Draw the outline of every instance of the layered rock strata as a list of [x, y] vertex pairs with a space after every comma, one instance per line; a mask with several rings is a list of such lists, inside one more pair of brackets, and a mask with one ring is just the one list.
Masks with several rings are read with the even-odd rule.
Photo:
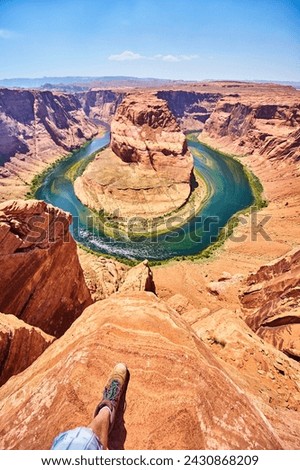
[[295, 359], [300, 360], [300, 250], [297, 248], [281, 258], [261, 267], [257, 272], [250, 275], [247, 280], [247, 288], [240, 296], [247, 324], [261, 337]]
[[0, 430], [1, 447], [8, 449], [42, 449], [49, 448], [55, 435], [61, 431], [89, 422], [99, 398], [99, 384], [105, 384], [110, 369], [119, 361], [126, 361], [130, 372], [130, 378], [127, 390], [125, 416], [118, 414], [116, 430], [110, 436], [109, 448], [146, 449], [276, 449], [283, 447], [273, 428], [256, 406], [233, 381], [203, 343], [191, 331], [179, 316], [151, 293], [127, 293], [114, 295], [89, 307], [64, 335], [46, 350], [23, 374], [13, 378], [0, 389]]
[[193, 159], [187, 148], [185, 137], [181, 132], [179, 126], [164, 100], [159, 99], [153, 94], [140, 93], [126, 96], [119, 107], [116, 115], [111, 124], [111, 145], [109, 149], [99, 154], [93, 162], [89, 164], [83, 175], [75, 181], [75, 193], [84, 204], [118, 218], [140, 216], [147, 218], [159, 217], [172, 212], [185, 204], [189, 197], [194, 183], [193, 170]]
[[149, 266], [147, 259], [131, 269], [126, 265], [115, 260], [99, 256], [96, 257], [92, 254], [78, 247], [78, 253], [81, 265], [83, 269], [85, 280], [94, 301], [102, 300], [117, 292], [138, 291], [149, 291], [155, 293], [155, 285], [152, 271]]
[[90, 90], [85, 93], [77, 94], [82, 106], [85, 113], [90, 119], [100, 121], [107, 123], [111, 122], [112, 119], [115, 114], [118, 107], [122, 101], [126, 93], [112, 90], [103, 90], [94, 88]]
[[75, 95], [69, 95], [57, 92], [43, 91], [17, 90], [0, 89], [0, 201], [16, 197], [24, 196], [28, 190], [28, 184], [36, 174], [42, 171], [59, 157], [66, 155], [72, 150], [79, 147], [98, 133], [98, 127], [86, 116], [79, 98]]
[[0, 303], [0, 312], [13, 314], [30, 324], [37, 327], [54, 336], [59, 336], [65, 332], [71, 324], [92, 301], [84, 279], [82, 269], [79, 263], [76, 248], [76, 244], [69, 232], [69, 225], [71, 221], [71, 215], [42, 201], [28, 200], [30, 201], [15, 200], [0, 204], [0, 255], [1, 267], [0, 288], [1, 292]]
[[[83, 339], [86, 326], [85, 317], [78, 319], [66, 335], [66, 343], [61, 339], [45, 351], [39, 359], [20, 375], [12, 378], [1, 389], [0, 448], [41, 448], [49, 446], [55, 433], [67, 427], [88, 422], [99, 398], [99, 389], [95, 390], [95, 382], [104, 384], [109, 368], [116, 361], [130, 359], [129, 367], [133, 372], [128, 389], [128, 404], [125, 419], [128, 432], [125, 446], [132, 448], [177, 447], [177, 441], [183, 449], [188, 441], [193, 447], [206, 445], [213, 448], [232, 447], [235, 439], [227, 425], [236, 410], [241, 418], [235, 424], [239, 434], [235, 442], [240, 446], [248, 446], [247, 435], [252, 438], [244, 424], [255, 423], [258, 415], [248, 414], [249, 409], [238, 406], [240, 398], [233, 394], [234, 403], [228, 402], [229, 392], [223, 381], [225, 375], [248, 403], [256, 409], [267, 427], [277, 438], [261, 442], [261, 426], [256, 437], [259, 446], [280, 446], [293, 449], [300, 447], [299, 408], [299, 363], [278, 351], [245, 325], [240, 313], [237, 291], [250, 271], [255, 272], [271, 260], [285, 253], [299, 241], [299, 209], [300, 199], [297, 162], [292, 153], [281, 158], [285, 144], [276, 146], [272, 158], [267, 158], [267, 153], [260, 153], [260, 145], [245, 160], [263, 182], [270, 205], [258, 214], [258, 219], [269, 238], [265, 239], [260, 231], [255, 239], [253, 230], [261, 229], [247, 216], [236, 230], [239, 241], [228, 239], [223, 250], [208, 263], [183, 262], [155, 268], [155, 276], [158, 293], [166, 298], [171, 297], [169, 302], [182, 316], [205, 345], [201, 344], [200, 351], [205, 347], [219, 360], [213, 359], [216, 375], [213, 380], [191, 346], [189, 328], [184, 325], [185, 336], [177, 321], [171, 334], [165, 322], [169, 322], [170, 308], [155, 305], [153, 319], [147, 302], [134, 306], [130, 294], [121, 294], [93, 306], [95, 311], [88, 310], [91, 320], [87, 328], [94, 327], [90, 344], [88, 337], [90, 328]], [[248, 308], [243, 311], [246, 316], [254, 314], [260, 306], [253, 301], [266, 302], [270, 314], [274, 305], [276, 323], [282, 313], [285, 323], [296, 316], [298, 307], [297, 286], [298, 280], [297, 257], [293, 252], [276, 267], [265, 266], [261, 271], [271, 272], [272, 279], [264, 279], [265, 274], [245, 288]], [[290, 106], [297, 101], [297, 93], [288, 88], [265, 86], [250, 84], [211, 84], [217, 92], [235, 94], [253, 89], [251, 103], [255, 94], [262, 104], [279, 99]], [[93, 273], [94, 295], [107, 297], [122, 285], [127, 271], [114, 262], [107, 265], [100, 260]], [[239, 145], [240, 139], [231, 127], [231, 135], [219, 136], [220, 126], [212, 139], [205, 130], [203, 135], [211, 145], [220, 147], [230, 152], [244, 154], [250, 143]], [[295, 347], [290, 348], [290, 324], [269, 325], [262, 335], [279, 348], [284, 333], [273, 335], [274, 329], [284, 328], [285, 353], [295, 351]], [[157, 396], [170, 400], [171, 389], [171, 412], [157, 407]], [[111, 435], [111, 447], [121, 448], [123, 442], [121, 436]], [[198, 422], [194, 415], [200, 399], [203, 403]], [[131, 408], [142, 391], [142, 401], [136, 411]], [[124, 306], [131, 323], [127, 328], [123, 315]], [[286, 127], [277, 115], [276, 120], [277, 130]], [[204, 385], [199, 388], [199, 371], [203, 370]], [[231, 409], [230, 415], [224, 418], [219, 409]], [[62, 422], [54, 422], [54, 416], [62, 411]], [[119, 417], [118, 425], [124, 437], [126, 432]], [[236, 128], [242, 127], [242, 114], [235, 123]], [[263, 122], [260, 117], [255, 123], [256, 131]], [[297, 324], [293, 323], [292, 335], [295, 339]], [[119, 305], [112, 307], [111, 300], [118, 299]], [[40, 420], [44, 418], [47, 425], [43, 430]], [[227, 113], [227, 125], [234, 117]], [[144, 284], [138, 281], [130, 284], [135, 286]], [[211, 416], [216, 416], [218, 422], [212, 422]], [[230, 270], [230, 278], [222, 272]], [[157, 428], [164, 430], [157, 437]], [[99, 357], [104, 357], [104, 362], [99, 363]], [[273, 131], [272, 125], [268, 125], [269, 132]], [[212, 403], [214, 408], [206, 413]], [[220, 309], [225, 306], [233, 311]], [[243, 98], [231, 96], [237, 101]], [[203, 429], [197, 426], [203, 421]], [[212, 401], [208, 400], [212, 390]], [[237, 279], [232, 285], [230, 279]], [[263, 323], [265, 317], [258, 317]], [[128, 350], [125, 346], [128, 337]]]
[[0, 313], [0, 355], [1, 359], [0, 364], [0, 387], [13, 375], [20, 373], [35, 361], [54, 340], [54, 337], [46, 334], [38, 328], [31, 326], [12, 315], [4, 314]]
[[234, 382], [239, 385], [267, 418], [275, 429], [285, 448], [295, 449], [300, 447], [300, 425], [299, 421], [300, 385], [300, 365], [295, 361], [289, 358], [270, 344], [260, 338], [245, 324], [240, 311], [234, 312], [224, 308], [211, 313], [206, 309], [182, 312], [182, 316], [215, 356], [221, 360], [223, 366]]
[[218, 102], [223, 95], [219, 92], [206, 92], [182, 90], [164, 90], [157, 93], [158, 97], [167, 101], [169, 107], [174, 116], [178, 119], [181, 128], [187, 131], [198, 130], [202, 130], [206, 121], [214, 110]]
[[246, 93], [235, 97], [226, 96], [219, 100], [213, 112], [205, 124], [201, 140], [214, 143], [218, 142], [220, 146], [238, 154], [249, 155], [253, 154], [260, 155], [271, 160], [284, 160], [297, 162], [300, 157], [300, 93], [286, 88], [286, 92], [279, 88], [276, 94], [267, 88], [264, 94], [259, 93], [261, 90]]

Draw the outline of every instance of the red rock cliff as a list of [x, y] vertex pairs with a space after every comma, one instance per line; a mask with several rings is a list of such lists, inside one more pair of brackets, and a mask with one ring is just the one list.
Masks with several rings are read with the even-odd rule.
[[4, 384], [11, 376], [21, 372], [34, 362], [53, 341], [55, 338], [46, 334], [38, 328], [33, 327], [18, 319], [13, 315], [4, 314], [0, 313], [0, 386]]
[[97, 134], [97, 127], [87, 117], [78, 98], [74, 95], [69, 95], [57, 92], [43, 91], [16, 90], [0, 89], [0, 201], [15, 197], [23, 196], [29, 188], [23, 182], [30, 182], [35, 174], [40, 172], [59, 157], [65, 155], [73, 149], [77, 148]]
[[[190, 183], [193, 165], [192, 160], [188, 151], [185, 137], [180, 128], [175, 118], [169, 109], [165, 100], [159, 99], [153, 94], [141, 94], [128, 95], [123, 101], [119, 107], [111, 126], [111, 148], [115, 154], [128, 163], [139, 163], [148, 167], [153, 167], [159, 174], [170, 173], [174, 169], [175, 180], [179, 178], [183, 182]], [[177, 175], [180, 169], [181, 174]]]
[[300, 260], [300, 251], [298, 247], [281, 258], [261, 267], [257, 272], [250, 275], [247, 280], [248, 287], [241, 295], [241, 299], [244, 311], [246, 321], [251, 328], [260, 336], [268, 341], [294, 359], [300, 360], [300, 343], [299, 339], [300, 331]]
[[218, 101], [222, 96], [220, 88], [219, 92], [215, 91], [208, 92], [177, 90], [169, 90], [159, 91], [156, 95], [160, 98], [166, 100], [171, 111], [180, 123], [182, 129], [189, 130], [202, 130], [206, 121], [214, 110]]
[[0, 204], [0, 256], [1, 266], [0, 289], [1, 293], [0, 302], [0, 311], [13, 314], [30, 324], [39, 327], [47, 333], [59, 337], [92, 301], [83, 277], [83, 273], [78, 259], [75, 242], [69, 232], [70, 215], [44, 202], [35, 200], [25, 201], [17, 200]]
[[282, 87], [276, 92], [272, 91], [272, 87], [265, 89], [265, 94], [262, 87], [255, 92], [235, 97], [223, 97], [217, 104], [210, 118], [206, 121], [201, 139], [210, 143], [210, 139], [215, 139], [215, 143], [238, 154], [253, 154], [262, 155], [272, 160], [291, 160], [295, 162], [300, 158], [300, 95], [297, 91]]
[[92, 89], [84, 93], [77, 94], [83, 107], [84, 111], [89, 118], [98, 120], [103, 121], [107, 123], [111, 121], [118, 107], [125, 95], [125, 93], [111, 90]]

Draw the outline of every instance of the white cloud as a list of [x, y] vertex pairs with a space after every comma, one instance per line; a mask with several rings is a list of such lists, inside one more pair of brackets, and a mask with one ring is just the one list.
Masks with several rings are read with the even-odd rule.
[[179, 56], [171, 55], [173, 54], [167, 54], [169, 55], [164, 55], [160, 58], [164, 61], [167, 62], [179, 62], [180, 60]]
[[160, 55], [153, 56], [167, 62], [175, 62], [188, 61], [199, 58], [197, 57], [199, 56], [195, 54], [191, 55], [176, 55], [170, 54], [164, 55], [158, 54]]
[[11, 31], [4, 29], [0, 29], [0, 39], [8, 39], [14, 36], [14, 33]]
[[141, 55], [137, 53], [130, 51], [127, 50], [119, 54], [111, 55], [109, 56], [109, 60], [113, 61], [117, 61], [136, 60], [142, 59], [145, 58]]
[[197, 59], [198, 57], [198, 55], [175, 55], [169, 54], [167, 55], [162, 55], [161, 58], [163, 61], [172, 62], [191, 61], [189, 60]]
[[161, 54], [157, 54], [153, 56], [144, 56], [138, 53], [131, 51], [127, 50], [119, 54], [111, 55], [107, 59], [114, 61], [139, 60], [143, 59], [150, 60], [159, 60], [167, 62], [175, 62], [188, 61], [199, 58], [197, 54], [190, 55], [179, 55], [167, 54], [165, 55]]
[[194, 54], [190, 55], [181, 55], [178, 57], [182, 60], [193, 60], [198, 58], [199, 56], [197, 54]]

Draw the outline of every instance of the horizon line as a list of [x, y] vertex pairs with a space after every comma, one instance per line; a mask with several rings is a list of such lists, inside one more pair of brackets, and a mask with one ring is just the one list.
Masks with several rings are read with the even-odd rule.
[[274, 78], [273, 79], [265, 78], [267, 79], [251, 78], [246, 79], [232, 78], [216, 78], [194, 79], [185, 79], [171, 78], [149, 77], [143, 77], [127, 75], [46, 75], [42, 76], [38, 76], [32, 77], [28, 76], [18, 77], [10, 77], [0, 78], [0, 82], [14, 80], [33, 80], [56, 79], [98, 79], [113, 79], [115, 78], [127, 80], [153, 80], [162, 81], [183, 82], [190, 83], [207, 82], [211, 81], [216, 82], [265, 82], [270, 83], [274, 82], [287, 83], [300, 83], [300, 79], [290, 79], [282, 80]]

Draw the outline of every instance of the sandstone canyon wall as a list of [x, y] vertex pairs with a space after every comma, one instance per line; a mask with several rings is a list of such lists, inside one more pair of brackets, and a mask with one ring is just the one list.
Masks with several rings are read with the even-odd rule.
[[112, 90], [104, 90], [92, 89], [84, 93], [78, 94], [79, 99], [82, 105], [84, 111], [87, 116], [91, 119], [109, 123], [115, 114], [119, 105], [122, 101], [125, 95], [125, 92], [118, 91]]
[[5, 166], [0, 166], [0, 200], [6, 200], [10, 198], [24, 196], [28, 190], [28, 185], [36, 174], [40, 172], [60, 157], [83, 144], [97, 134], [98, 128], [92, 121], [88, 119], [77, 96], [47, 91], [12, 90], [0, 89], [0, 164]]
[[34, 362], [53, 341], [55, 338], [45, 333], [38, 328], [31, 326], [12, 315], [0, 313], [0, 387], [12, 376], [21, 372]]
[[14, 90], [6, 89], [0, 89], [0, 96], [1, 136], [0, 145], [1, 164], [8, 161], [13, 157], [25, 155], [35, 158], [43, 158], [46, 152], [59, 153], [71, 150], [79, 146], [96, 133], [97, 129], [86, 117], [82, 111], [81, 103], [76, 95], [69, 95], [47, 91]]
[[0, 289], [1, 293], [0, 302], [0, 311], [15, 315], [31, 325], [39, 327], [45, 332], [55, 336], [61, 336], [70, 325], [92, 301], [90, 294], [85, 283], [82, 270], [77, 255], [76, 244], [69, 232], [70, 215], [42, 201], [19, 201], [10, 201], [0, 204], [0, 254], [1, 266]]
[[217, 103], [223, 95], [219, 92], [215, 91], [210, 92], [206, 92], [182, 90], [164, 90], [158, 92], [157, 96], [162, 99], [166, 100], [171, 111], [178, 120], [182, 129], [187, 131], [198, 130], [202, 130], [206, 121], [214, 110]]
[[273, 261], [267, 265], [263, 265], [257, 272], [250, 275], [247, 280], [248, 288], [240, 295], [246, 322], [258, 335], [268, 341], [294, 359], [300, 360], [300, 266], [300, 250], [297, 248], [280, 259]]
[[300, 93], [287, 87], [277, 87], [279, 89], [265, 88], [265, 94], [263, 86], [257, 90], [249, 89], [246, 93], [235, 96], [223, 96], [218, 102], [213, 112], [205, 124], [201, 140], [209, 143], [213, 142], [221, 147], [237, 154], [248, 155], [254, 154], [263, 156], [271, 160], [284, 160], [297, 162], [300, 157], [299, 149], [300, 143]]
[[111, 126], [111, 149], [122, 161], [129, 163], [138, 163], [150, 169], [153, 168], [160, 174], [173, 175], [176, 183], [176, 178], [179, 171], [183, 174], [182, 178], [184, 182], [190, 184], [192, 169], [191, 157], [188, 152], [186, 140], [176, 120], [170, 111], [165, 100], [159, 99], [153, 94], [147, 94], [142, 93], [128, 95], [119, 107]]

